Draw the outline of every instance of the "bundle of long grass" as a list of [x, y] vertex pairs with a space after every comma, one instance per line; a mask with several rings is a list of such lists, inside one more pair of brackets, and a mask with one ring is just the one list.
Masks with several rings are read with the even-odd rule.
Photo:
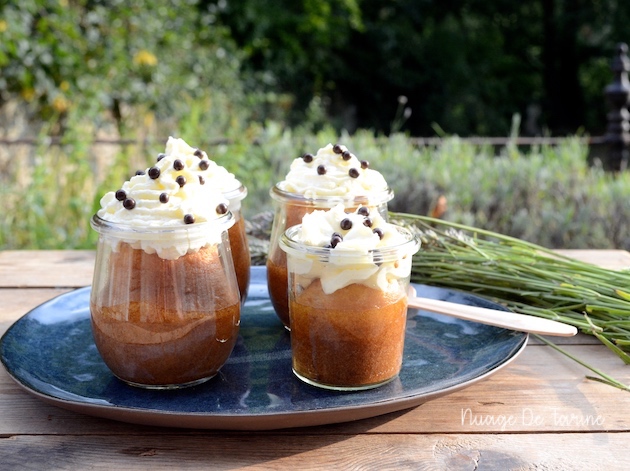
[[[621, 358], [626, 364], [630, 364], [630, 271], [613, 271], [563, 256], [543, 247], [512, 237], [435, 218], [392, 212], [391, 220], [414, 229], [422, 241], [422, 249], [414, 258], [411, 278], [413, 282], [460, 289], [482, 295], [502, 304], [516, 312], [555, 320], [576, 326], [582, 332], [594, 336]], [[628, 387], [571, 355], [546, 340], [541, 339], [599, 375], [596, 379], [629, 391]]]

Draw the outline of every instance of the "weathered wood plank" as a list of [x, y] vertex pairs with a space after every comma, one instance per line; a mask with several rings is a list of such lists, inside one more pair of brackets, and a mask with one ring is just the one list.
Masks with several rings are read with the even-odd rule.
[[550, 434], [448, 435], [437, 434], [423, 435], [389, 434], [360, 436], [309, 434], [297, 435], [253, 435], [213, 434], [183, 437], [179, 435], [165, 436], [100, 437], [68, 436], [49, 437], [21, 436], [0, 439], [0, 453], [5, 469], [38, 470], [44, 469], [67, 470], [84, 470], [88, 462], [91, 470], [109, 470], [113, 469], [142, 470], [200, 469], [229, 470], [237, 468], [255, 470], [299, 469], [323, 470], [340, 469], [380, 470], [493, 469], [531, 469], [587, 471], [609, 469], [627, 469], [630, 464], [627, 449], [630, 433], [601, 433], [597, 434]]
[[5, 287], [11, 288], [18, 287], [79, 287], [91, 284], [95, 257], [95, 251], [74, 251], [50, 250], [52, 251], [0, 251], [0, 288]]

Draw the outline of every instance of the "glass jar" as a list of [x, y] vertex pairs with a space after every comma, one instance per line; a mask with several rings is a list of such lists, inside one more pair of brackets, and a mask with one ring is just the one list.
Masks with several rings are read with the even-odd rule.
[[155, 389], [172, 389], [199, 384], [213, 377], [227, 360], [236, 342], [240, 323], [240, 300], [234, 265], [229, 249], [228, 229], [234, 225], [235, 219], [230, 211], [212, 221], [173, 227], [139, 227], [105, 221], [96, 214], [90, 222], [99, 235], [90, 303], [92, 328], [96, 346], [106, 364], [116, 376], [130, 385]]
[[247, 195], [247, 188], [239, 183], [239, 187], [229, 191], [225, 191], [223, 195], [229, 202], [229, 207], [234, 217], [235, 222], [233, 226], [229, 228], [228, 232], [233, 259], [240, 293], [241, 303], [245, 303], [249, 287], [250, 280], [251, 258], [246, 231], [245, 220], [242, 215], [241, 206], [241, 202]]
[[275, 206], [274, 218], [272, 226], [267, 263], [267, 282], [270, 299], [277, 315], [287, 330], [291, 330], [290, 323], [288, 301], [288, 279], [285, 252], [278, 247], [280, 239], [285, 230], [302, 222], [303, 216], [317, 210], [326, 210], [342, 203], [347, 211], [353, 211], [360, 206], [367, 206], [370, 210], [379, 212], [383, 218], [387, 219], [387, 203], [395, 196], [390, 188], [368, 195], [349, 198], [336, 197], [307, 198], [302, 195], [287, 192], [282, 190], [276, 185], [269, 191]]
[[[358, 253], [306, 245], [294, 239], [301, 226], [294, 226], [287, 230], [280, 241], [281, 249], [287, 253], [289, 281], [289, 304], [291, 333], [292, 367], [295, 375], [308, 384], [332, 390], [360, 390], [374, 388], [389, 382], [398, 376], [402, 363], [407, 312], [407, 297], [413, 254], [418, 251], [420, 244], [416, 237], [405, 228], [394, 226], [404, 241], [392, 246], [375, 249], [367, 253]], [[352, 270], [352, 277], [342, 276], [345, 270]]]

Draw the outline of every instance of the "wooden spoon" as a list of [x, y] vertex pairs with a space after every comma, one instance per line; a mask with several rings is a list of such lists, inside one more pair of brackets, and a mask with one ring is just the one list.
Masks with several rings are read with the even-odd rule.
[[577, 334], [577, 327], [548, 319], [506, 311], [459, 304], [441, 300], [418, 297], [414, 286], [409, 286], [408, 293], [408, 306], [419, 309], [451, 316], [457, 318], [517, 331], [553, 336], [570, 337]]

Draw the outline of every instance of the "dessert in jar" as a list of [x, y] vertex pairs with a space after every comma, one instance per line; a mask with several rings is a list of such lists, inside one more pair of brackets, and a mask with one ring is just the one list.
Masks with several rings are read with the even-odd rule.
[[286, 252], [289, 277], [289, 301], [293, 371], [298, 378], [312, 385], [334, 390], [356, 390], [373, 388], [389, 382], [399, 374], [402, 364], [407, 308], [407, 294], [413, 254], [418, 251], [420, 244], [416, 237], [406, 229], [386, 222], [378, 212], [363, 206], [348, 214], [340, 204], [328, 211], [316, 211], [303, 217], [302, 224], [289, 228], [280, 240], [281, 249]]
[[362, 205], [374, 213], [380, 213], [382, 217], [387, 217], [387, 204], [394, 196], [383, 176], [378, 171], [371, 169], [367, 161], [360, 160], [344, 146], [328, 144], [314, 155], [308, 153], [294, 160], [284, 180], [276, 184], [270, 191], [275, 207], [267, 264], [267, 278], [269, 295], [276, 313], [286, 328], [290, 330], [290, 324], [288, 302], [288, 279], [285, 253], [279, 248], [279, 240], [286, 229], [301, 222], [303, 216], [317, 210], [329, 209], [339, 204], [352, 211]]
[[213, 377], [226, 361], [235, 345], [239, 329], [241, 304], [228, 233], [235, 223], [226, 198], [200, 177], [199, 168], [207, 160], [205, 155], [173, 153], [160, 155], [155, 165], [125, 182], [119, 190], [105, 194], [101, 201], [101, 208], [92, 219], [92, 226], [99, 234], [94, 276], [90, 301], [92, 329], [96, 346], [106, 364], [117, 377], [131, 385], [159, 389], [177, 388], [199, 384]]
[[228, 201], [228, 207], [234, 218], [235, 222], [228, 232], [242, 303], [246, 298], [250, 281], [251, 256], [246, 234], [245, 221], [242, 215], [242, 201], [247, 195], [247, 189], [237, 178], [224, 167], [219, 165], [214, 161], [210, 159], [205, 151], [192, 147], [180, 138], [169, 137], [164, 154], [159, 154], [158, 158], [162, 158], [163, 155], [173, 159], [188, 160], [191, 154], [199, 158], [199, 164], [192, 169], [198, 176], [201, 182], [210, 186], [223, 194]]

